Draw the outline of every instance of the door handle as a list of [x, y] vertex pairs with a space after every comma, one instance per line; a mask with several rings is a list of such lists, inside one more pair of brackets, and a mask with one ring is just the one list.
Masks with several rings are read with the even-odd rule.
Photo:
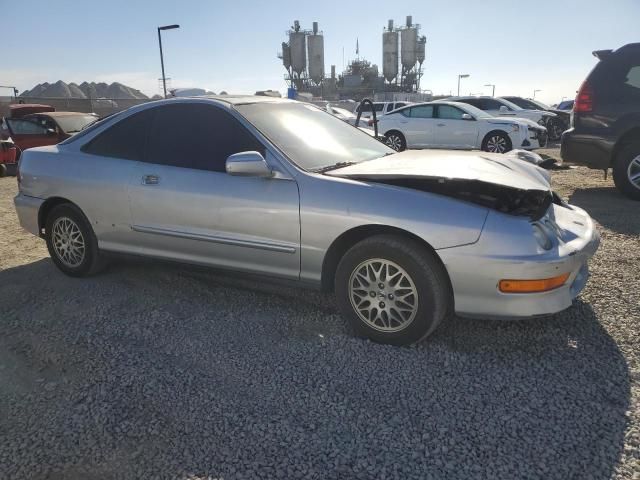
[[408, 121], [401, 121], [398, 123], [404, 124], [408, 123]]
[[438, 127], [443, 127], [447, 125], [443, 123], [442, 123], [437, 124]]
[[159, 184], [159, 177], [156, 175], [144, 175], [142, 178], [142, 184], [145, 185], [155, 185]]

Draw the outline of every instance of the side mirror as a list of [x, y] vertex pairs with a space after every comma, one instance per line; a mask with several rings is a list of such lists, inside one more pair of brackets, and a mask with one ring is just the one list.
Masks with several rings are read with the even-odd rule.
[[504, 113], [509, 112], [509, 108], [507, 106], [503, 105], [499, 107], [499, 111], [502, 113]]
[[55, 135], [58, 133], [54, 130], [56, 129], [49, 128], [47, 130], [46, 128], [47, 135]]
[[461, 118], [464, 120], [474, 120], [473, 116], [467, 113], [463, 113]]
[[258, 151], [247, 151], [230, 155], [226, 160], [226, 172], [231, 175], [238, 176], [264, 177], [263, 178], [271, 177], [273, 173], [266, 162], [263, 156]]

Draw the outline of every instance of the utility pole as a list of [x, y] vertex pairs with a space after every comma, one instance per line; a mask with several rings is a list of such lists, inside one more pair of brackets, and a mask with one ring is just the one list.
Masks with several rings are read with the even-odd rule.
[[166, 85], [166, 80], [164, 66], [163, 55], [161, 35], [161, 30], [167, 30], [180, 28], [180, 26], [176, 24], [172, 25], [162, 26], [157, 28], [158, 32], [158, 37], [160, 54], [161, 64], [162, 76], [163, 88], [164, 98], [167, 98]]

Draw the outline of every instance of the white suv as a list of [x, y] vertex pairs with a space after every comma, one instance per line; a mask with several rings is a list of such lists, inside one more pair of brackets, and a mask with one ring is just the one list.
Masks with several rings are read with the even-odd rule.
[[410, 105], [382, 116], [378, 120], [378, 129], [386, 138], [387, 145], [398, 151], [411, 148], [479, 149], [490, 152], [505, 153], [515, 148], [531, 150], [545, 146], [547, 133], [545, 128], [529, 120], [517, 118], [498, 118], [467, 104], [447, 101], [437, 101]]

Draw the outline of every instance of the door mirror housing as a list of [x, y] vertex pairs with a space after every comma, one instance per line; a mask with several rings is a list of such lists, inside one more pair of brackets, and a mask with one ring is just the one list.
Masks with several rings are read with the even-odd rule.
[[464, 120], [474, 120], [474, 117], [471, 115], [467, 113], [463, 113], [461, 118]]
[[230, 155], [226, 160], [226, 172], [231, 175], [238, 176], [247, 176], [267, 178], [272, 176], [273, 174], [262, 154], [256, 151], [247, 151]]
[[509, 112], [509, 108], [507, 106], [503, 105], [499, 107], [499, 111], [500, 113], [504, 113]]
[[47, 135], [56, 135], [57, 133], [55, 129], [51, 128], [47, 128], [46, 131]]

